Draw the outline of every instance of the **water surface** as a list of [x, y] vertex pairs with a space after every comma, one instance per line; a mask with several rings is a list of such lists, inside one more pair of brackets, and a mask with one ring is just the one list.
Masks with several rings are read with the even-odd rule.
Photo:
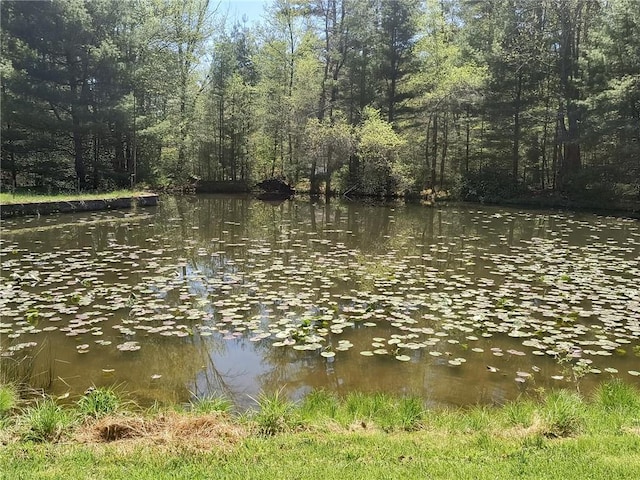
[[602, 380], [613, 377], [640, 384], [640, 227], [638, 221], [582, 214], [468, 206], [373, 205], [338, 202], [327, 204], [298, 200], [275, 205], [238, 197], [165, 197], [160, 206], [131, 212], [100, 212], [3, 221], [0, 325], [2, 364], [5, 373], [25, 379], [55, 395], [80, 395], [87, 387], [118, 384], [144, 402], [187, 401], [196, 396], [224, 393], [244, 407], [260, 392], [283, 388], [293, 399], [319, 387], [343, 394], [352, 390], [420, 395], [432, 405], [498, 404], [539, 388], [578, 387], [585, 393]]

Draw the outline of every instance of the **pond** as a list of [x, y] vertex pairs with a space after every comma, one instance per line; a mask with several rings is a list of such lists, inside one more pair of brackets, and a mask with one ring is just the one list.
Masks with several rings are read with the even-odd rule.
[[23, 379], [61, 398], [77, 396], [91, 386], [119, 386], [142, 403], [188, 401], [196, 396], [224, 394], [241, 406], [249, 406], [260, 391], [283, 389], [293, 399], [320, 388], [343, 394], [352, 390], [420, 395], [430, 406], [504, 402], [540, 388], [579, 388], [585, 393], [602, 380], [617, 377], [640, 386], [640, 225], [638, 221], [571, 212], [531, 211], [463, 205], [429, 207], [401, 203], [380, 205], [337, 201], [327, 204], [298, 199], [276, 205], [241, 197], [163, 197], [160, 206], [129, 212], [100, 212], [3, 221], [1, 245], [0, 352], [4, 377]]

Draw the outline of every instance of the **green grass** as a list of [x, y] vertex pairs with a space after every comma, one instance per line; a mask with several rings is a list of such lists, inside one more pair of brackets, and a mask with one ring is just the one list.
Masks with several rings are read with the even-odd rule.
[[[152, 412], [96, 418], [90, 414], [84, 422], [68, 423], [71, 414], [80, 415], [78, 402], [64, 410], [51, 400], [42, 401], [16, 418], [16, 435], [0, 451], [0, 479], [29, 478], [247, 479], [321, 478], [346, 480], [379, 478], [488, 479], [572, 479], [595, 478], [619, 479], [640, 478], [640, 391], [619, 382], [604, 383], [589, 400], [567, 391], [552, 392], [538, 400], [523, 398], [500, 407], [425, 410], [420, 399], [352, 393], [343, 398], [323, 391], [313, 392], [297, 403], [289, 401], [281, 391], [258, 396], [256, 409], [239, 416], [210, 416], [226, 403], [220, 396], [202, 400], [202, 418], [196, 406], [184, 413]], [[80, 434], [95, 426], [123, 431], [128, 424], [139, 437], [108, 442], [88, 440]], [[154, 434], [153, 424], [166, 429], [170, 424], [180, 426], [179, 435]], [[67, 424], [61, 418], [61, 412], [67, 412]], [[232, 428], [238, 428], [239, 434], [232, 434]]]
[[584, 425], [586, 412], [582, 399], [575, 393], [569, 392], [565, 390], [550, 393], [545, 400], [542, 410], [543, 428], [543, 435], [551, 437], [565, 437], [577, 434]]
[[47, 398], [38, 402], [33, 406], [28, 408], [22, 417], [23, 422], [22, 437], [26, 440], [37, 442], [51, 442], [59, 440], [63, 434], [67, 432], [72, 423], [72, 417], [70, 413], [57, 404], [50, 398]]
[[255, 424], [260, 435], [270, 436], [291, 430], [299, 424], [299, 417], [295, 404], [284, 397], [282, 388], [272, 393], [261, 393], [258, 398], [253, 400], [257, 403], [258, 409], [255, 413], [249, 416]]
[[115, 388], [105, 387], [100, 387], [93, 389], [81, 397], [77, 403], [77, 408], [78, 412], [81, 416], [97, 418], [114, 413], [122, 408], [125, 404], [121, 394]]
[[197, 414], [206, 414], [218, 412], [225, 413], [230, 413], [233, 408], [233, 403], [228, 399], [222, 396], [206, 396], [208, 397], [199, 398], [191, 402], [187, 411]]
[[43, 195], [38, 194], [18, 193], [14, 194], [5, 192], [0, 193], [0, 205], [13, 204], [66, 201], [83, 200], [110, 199], [114, 198], [135, 196], [144, 193], [140, 191], [122, 190], [99, 193], [84, 193], [78, 194], [74, 193], [66, 194]]
[[0, 419], [10, 414], [13, 409], [17, 406], [18, 400], [19, 398], [17, 390], [13, 384], [9, 384], [5, 385], [0, 385]]

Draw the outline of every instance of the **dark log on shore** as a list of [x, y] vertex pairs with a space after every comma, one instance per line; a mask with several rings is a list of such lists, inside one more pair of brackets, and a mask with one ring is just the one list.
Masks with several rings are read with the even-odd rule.
[[273, 179], [268, 179], [256, 184], [254, 191], [256, 198], [267, 201], [276, 201], [290, 198], [295, 194], [295, 190], [290, 185], [279, 179], [271, 178]]

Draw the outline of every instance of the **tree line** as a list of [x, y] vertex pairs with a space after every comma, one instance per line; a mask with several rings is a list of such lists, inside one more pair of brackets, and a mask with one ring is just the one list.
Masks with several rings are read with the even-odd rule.
[[640, 1], [629, 0], [271, 0], [259, 22], [231, 21], [218, 3], [208, 0], [2, 1], [2, 187], [27, 186], [52, 190], [101, 190], [143, 183], [154, 185], [180, 184], [193, 179], [251, 182], [275, 176], [312, 193], [403, 195], [448, 191], [468, 199], [492, 200], [535, 191], [614, 198], [640, 194]]

